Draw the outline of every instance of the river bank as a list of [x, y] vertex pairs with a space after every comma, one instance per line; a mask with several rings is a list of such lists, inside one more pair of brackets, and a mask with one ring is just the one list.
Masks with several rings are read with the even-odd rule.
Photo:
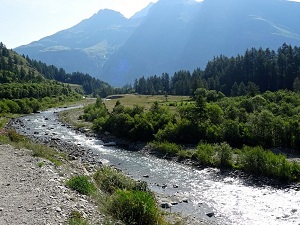
[[86, 169], [82, 164], [74, 162], [70, 163], [64, 160], [64, 165], [60, 166], [56, 166], [47, 160], [37, 158], [32, 156], [32, 151], [25, 149], [17, 149], [9, 145], [0, 145], [0, 200], [0, 225], [17, 225], [21, 224], [36, 225], [51, 225], [49, 224], [65, 225], [73, 212], [78, 212], [93, 225], [105, 223], [105, 216], [98, 211], [98, 207], [93, 200], [86, 196], [78, 193], [67, 188], [65, 185], [66, 180], [75, 174], [88, 173]]

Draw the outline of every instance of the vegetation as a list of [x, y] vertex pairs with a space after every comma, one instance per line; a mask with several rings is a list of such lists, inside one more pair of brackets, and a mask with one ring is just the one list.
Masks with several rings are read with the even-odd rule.
[[110, 194], [114, 193], [117, 189], [135, 190], [144, 191], [149, 191], [145, 182], [138, 182], [133, 180], [126, 176], [121, 172], [119, 172], [116, 170], [110, 167], [101, 167], [94, 175], [94, 179], [98, 187], [103, 191]]
[[12, 130], [0, 129], [0, 144], [9, 144], [17, 148], [23, 148], [27, 149], [32, 150], [33, 154], [33, 156], [43, 158], [48, 160], [55, 164], [56, 166], [62, 165], [64, 159], [66, 159], [66, 155], [58, 152], [54, 149], [41, 144], [38, 144], [33, 142], [24, 136], [17, 133], [16, 131]]
[[157, 207], [155, 198], [153, 194], [149, 189], [146, 182], [135, 181], [130, 178], [126, 176], [121, 172], [113, 168], [109, 167], [103, 167], [94, 174], [94, 179], [97, 185], [107, 196], [101, 199], [101, 204], [104, 208], [104, 210], [115, 218], [122, 221], [126, 224], [147, 225], [157, 225], [155, 224], [164, 225], [168, 224], [162, 219], [161, 213]]
[[87, 74], [79, 73], [81, 72], [66, 73], [64, 69], [61, 68], [59, 69], [54, 66], [53, 65], [49, 66], [44, 63], [40, 61], [32, 60], [27, 56], [25, 58], [24, 54], [23, 56], [29, 64], [31, 66], [35, 68], [40, 73], [44, 74], [45, 78], [52, 80], [58, 81], [63, 83], [74, 84], [80, 85], [74, 88], [83, 94], [89, 95], [91, 94], [95, 96], [100, 96], [104, 97], [110, 95], [114, 93], [114, 89], [108, 84], [95, 78], [94, 78]]
[[111, 113], [118, 100], [124, 107], [128, 107], [131, 108], [136, 105], [144, 106], [145, 110], [149, 110], [153, 104], [154, 102], [158, 102], [160, 106], [166, 106], [170, 109], [175, 110], [178, 105], [182, 104], [182, 102], [186, 102], [190, 101], [190, 97], [189, 96], [185, 96], [163, 95], [150, 95], [128, 94], [123, 94], [125, 95], [118, 94], [120, 95], [116, 95], [108, 96], [106, 97], [104, 103], [108, 111]]
[[108, 203], [106, 207], [107, 207], [108, 212], [112, 214], [116, 218], [126, 223], [124, 224], [148, 225], [157, 225], [157, 220], [159, 213], [158, 208], [157, 210], [155, 199], [151, 193], [139, 191], [131, 190], [121, 190], [119, 189], [111, 196]]
[[79, 176], [75, 176], [69, 179], [66, 183], [67, 186], [76, 191], [80, 193], [81, 194], [87, 195], [91, 195], [95, 190], [95, 188], [93, 184], [90, 180], [88, 176], [80, 175]]
[[[211, 166], [231, 168], [237, 168], [258, 175], [268, 176], [290, 181], [300, 179], [298, 171], [299, 165], [288, 161], [280, 155], [276, 155], [263, 149], [282, 147], [292, 149], [295, 153], [299, 152], [300, 136], [299, 114], [300, 94], [292, 91], [282, 90], [275, 92], [268, 91], [262, 94], [228, 97], [217, 91], [200, 88], [195, 91], [194, 99], [190, 101], [183, 101], [175, 106], [176, 110], [171, 110], [165, 105], [154, 102], [147, 111], [143, 106], [124, 107], [121, 103], [122, 99], [117, 100], [115, 106], [109, 113], [100, 97], [95, 105], [91, 105], [85, 108], [82, 118], [93, 123], [93, 129], [97, 132], [103, 132], [108, 131], [116, 136], [125, 137], [134, 141], [151, 141], [151, 146], [161, 153], [172, 156], [189, 157], [205, 166]], [[267, 155], [257, 161], [267, 158], [272, 161], [262, 161], [270, 168], [263, 168], [261, 173], [254, 165], [249, 166], [244, 160], [251, 162], [252, 150], [246, 150], [260, 148], [256, 146], [261, 146], [261, 151]], [[183, 144], [191, 144], [198, 145], [197, 149], [193, 151], [184, 150]]]
[[76, 211], [72, 211], [70, 216], [69, 217], [68, 221], [68, 225], [88, 225], [88, 220], [84, 219], [81, 214], [81, 213]]
[[39, 111], [43, 109], [61, 104], [64, 102], [75, 101], [82, 98], [82, 90], [72, 88], [70, 85], [47, 79], [43, 74], [39, 73], [36, 68], [32, 67], [28, 61], [12, 51], [7, 49], [1, 42], [0, 44], [0, 86], [1, 84], [0, 93], [0, 114], [16, 113], [21, 114], [25, 114]]

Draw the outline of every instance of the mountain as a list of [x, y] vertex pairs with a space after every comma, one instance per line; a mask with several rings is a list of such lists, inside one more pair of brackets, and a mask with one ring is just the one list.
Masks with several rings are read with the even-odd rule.
[[63, 31], [34, 43], [15, 49], [22, 54], [27, 54], [33, 58], [39, 58], [48, 63], [51, 58], [55, 66], [62, 66], [68, 70], [76, 70], [89, 73], [113, 85], [123, 85], [127, 83], [133, 83], [134, 79], [144, 76], [159, 75], [166, 72], [171, 74], [179, 70], [193, 70], [198, 67], [205, 67], [206, 63], [215, 56], [222, 54], [230, 57], [244, 53], [247, 48], [269, 48], [275, 50], [284, 43], [295, 45], [300, 45], [300, 27], [297, 23], [300, 19], [300, 3], [281, 0], [206, 0], [199, 2], [192, 0], [161, 0], [129, 19], [124, 18], [118, 13], [110, 11], [101, 11], [89, 19], [84, 21], [70, 29]]
[[88, 73], [95, 76], [101, 74], [102, 67], [110, 56], [122, 46], [132, 33], [141, 21], [141, 16], [136, 15], [136, 18], [129, 20], [119, 13], [112, 10], [105, 9], [98, 12], [91, 17], [68, 29], [58, 32], [55, 34], [41, 39], [41, 40], [30, 43], [29, 45], [21, 46], [14, 50], [21, 54], [28, 55], [33, 59], [40, 60], [48, 64], [52, 64], [58, 67], [61, 67], [70, 72], [78, 71]]

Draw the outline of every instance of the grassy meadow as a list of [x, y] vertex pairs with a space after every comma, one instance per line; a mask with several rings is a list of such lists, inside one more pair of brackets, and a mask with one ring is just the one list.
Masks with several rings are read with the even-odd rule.
[[144, 106], [146, 110], [150, 108], [154, 102], [158, 102], [161, 106], [168, 106], [172, 109], [173, 108], [174, 109], [177, 104], [181, 104], [181, 102], [185, 102], [190, 100], [190, 96], [177, 96], [167, 95], [169, 96], [161, 95], [146, 95], [130, 94], [127, 94], [123, 95], [116, 95], [108, 96], [108, 97], [104, 99], [104, 103], [110, 113], [113, 109], [117, 101], [121, 101], [120, 102], [123, 106], [132, 108], [135, 105]]

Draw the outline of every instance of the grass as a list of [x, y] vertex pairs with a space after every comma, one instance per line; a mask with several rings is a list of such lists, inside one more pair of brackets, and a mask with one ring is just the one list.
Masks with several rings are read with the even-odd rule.
[[88, 220], [84, 219], [81, 214], [80, 212], [76, 211], [72, 211], [68, 219], [68, 225], [88, 225]]
[[81, 194], [87, 195], [91, 195], [94, 193], [95, 189], [95, 187], [88, 176], [80, 175], [79, 176], [75, 176], [69, 179], [66, 183], [67, 186], [73, 190], [74, 190]]
[[75, 108], [77, 109], [72, 109], [60, 112], [59, 113], [58, 115], [60, 120], [64, 123], [72, 126], [76, 128], [83, 128], [91, 129], [92, 125], [92, 123], [90, 122], [86, 122], [82, 120], [79, 120], [79, 116], [83, 114], [83, 108]]
[[115, 105], [117, 101], [120, 101], [123, 106], [132, 108], [135, 105], [145, 106], [145, 109], [149, 109], [152, 105], [154, 102], [158, 102], [161, 105], [167, 106], [171, 108], [171, 109], [175, 109], [176, 105], [182, 103], [180, 102], [185, 102], [190, 100], [190, 96], [176, 96], [168, 95], [167, 97], [164, 95], [142, 95], [128, 94], [124, 95], [119, 95], [115, 98], [114, 96], [108, 96], [104, 102], [109, 112], [111, 112]]
[[35, 143], [31, 141], [27, 138], [24, 136], [17, 133], [17, 132], [13, 130], [9, 130], [4, 134], [0, 134], [0, 144], [9, 144], [15, 147], [20, 149], [24, 148], [32, 151], [33, 152], [33, 156], [43, 158], [48, 160], [55, 164], [57, 166], [59, 166], [63, 164], [63, 160], [67, 158], [67, 157], [64, 153], [60, 153], [58, 152], [54, 149], [41, 144]]
[[122, 221], [126, 224], [145, 225], [169, 225], [164, 219], [161, 211], [157, 208], [155, 196], [149, 189], [146, 182], [135, 181], [125, 175], [121, 172], [111, 167], [101, 167], [93, 176], [98, 188], [102, 191], [103, 195], [97, 196], [98, 203], [104, 212], [110, 214], [114, 218]]
[[0, 128], [4, 128], [7, 123], [8, 123], [9, 119], [6, 117], [0, 117]]
[[45, 163], [43, 162], [39, 162], [38, 161], [37, 166], [41, 168], [42, 167], [43, 167]]

